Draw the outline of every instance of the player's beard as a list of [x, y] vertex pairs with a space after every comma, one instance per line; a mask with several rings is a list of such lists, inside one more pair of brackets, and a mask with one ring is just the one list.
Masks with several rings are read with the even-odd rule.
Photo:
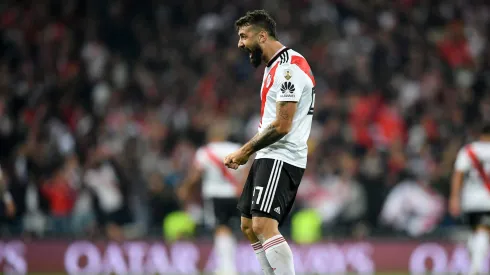
[[262, 61], [262, 57], [263, 53], [259, 45], [255, 45], [249, 52], [250, 63], [256, 68], [259, 67]]

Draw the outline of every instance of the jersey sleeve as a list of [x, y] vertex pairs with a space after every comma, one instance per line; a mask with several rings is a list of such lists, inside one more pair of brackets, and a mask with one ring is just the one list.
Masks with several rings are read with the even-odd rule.
[[468, 172], [471, 168], [471, 161], [466, 150], [464, 146], [458, 153], [456, 160], [454, 169], [459, 172]]
[[303, 91], [306, 84], [306, 76], [304, 72], [299, 69], [296, 65], [292, 64], [285, 64], [279, 66], [276, 73], [276, 79], [278, 83], [279, 87], [276, 98], [276, 102], [282, 102], [287, 101], [298, 102], [300, 99]]

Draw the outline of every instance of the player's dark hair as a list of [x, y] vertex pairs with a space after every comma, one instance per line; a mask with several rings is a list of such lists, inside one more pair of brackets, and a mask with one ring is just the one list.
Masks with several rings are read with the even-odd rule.
[[277, 40], [276, 27], [276, 23], [272, 17], [264, 10], [253, 10], [255, 11], [250, 11], [246, 13], [246, 15], [240, 18], [235, 22], [235, 26], [237, 30], [242, 27], [247, 26], [256, 26], [263, 29], [272, 37]]
[[490, 135], [490, 122], [485, 122], [481, 128], [481, 134], [486, 135]]

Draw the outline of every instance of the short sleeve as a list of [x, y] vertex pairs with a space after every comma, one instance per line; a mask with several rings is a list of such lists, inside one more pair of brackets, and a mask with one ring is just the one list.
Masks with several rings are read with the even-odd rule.
[[203, 148], [199, 148], [196, 152], [194, 158], [194, 166], [199, 169], [203, 169], [202, 168], [205, 164], [206, 163], [206, 159], [205, 152]]
[[301, 99], [302, 92], [306, 84], [306, 77], [305, 73], [294, 64], [286, 64], [278, 67], [276, 74], [276, 80], [279, 86], [279, 89], [275, 100], [279, 102], [284, 101], [288, 101], [297, 102]]
[[468, 172], [471, 168], [471, 161], [466, 151], [466, 147], [463, 147], [458, 153], [455, 164], [455, 170], [459, 172]]

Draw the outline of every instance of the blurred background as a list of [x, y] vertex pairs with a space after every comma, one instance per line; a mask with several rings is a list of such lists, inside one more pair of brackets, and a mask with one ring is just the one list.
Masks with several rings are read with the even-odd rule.
[[5, 0], [0, 3], [0, 180], [2, 199], [0, 221], [0, 236], [39, 238], [96, 238], [129, 239], [142, 237], [171, 238], [170, 225], [183, 224], [189, 236], [211, 237], [198, 189], [192, 202], [180, 202], [175, 193], [191, 165], [196, 149], [204, 144], [208, 125], [220, 120], [230, 126], [231, 140], [244, 143], [256, 133], [260, 106], [259, 90], [264, 68], [255, 69], [249, 64], [248, 56], [238, 50], [234, 21], [248, 10], [264, 8], [276, 18], [280, 42], [303, 54], [310, 63], [317, 82], [314, 122], [309, 142], [309, 161], [292, 216], [283, 229], [286, 235], [302, 239], [302, 225], [315, 224], [319, 238], [439, 237], [458, 232], [460, 221], [447, 216], [446, 205], [453, 163], [461, 145], [476, 138], [480, 124], [490, 119], [490, 50], [489, 46], [490, 2], [483, 0], [330, 0], [246, 0], [137, 0], [25, 0]]

